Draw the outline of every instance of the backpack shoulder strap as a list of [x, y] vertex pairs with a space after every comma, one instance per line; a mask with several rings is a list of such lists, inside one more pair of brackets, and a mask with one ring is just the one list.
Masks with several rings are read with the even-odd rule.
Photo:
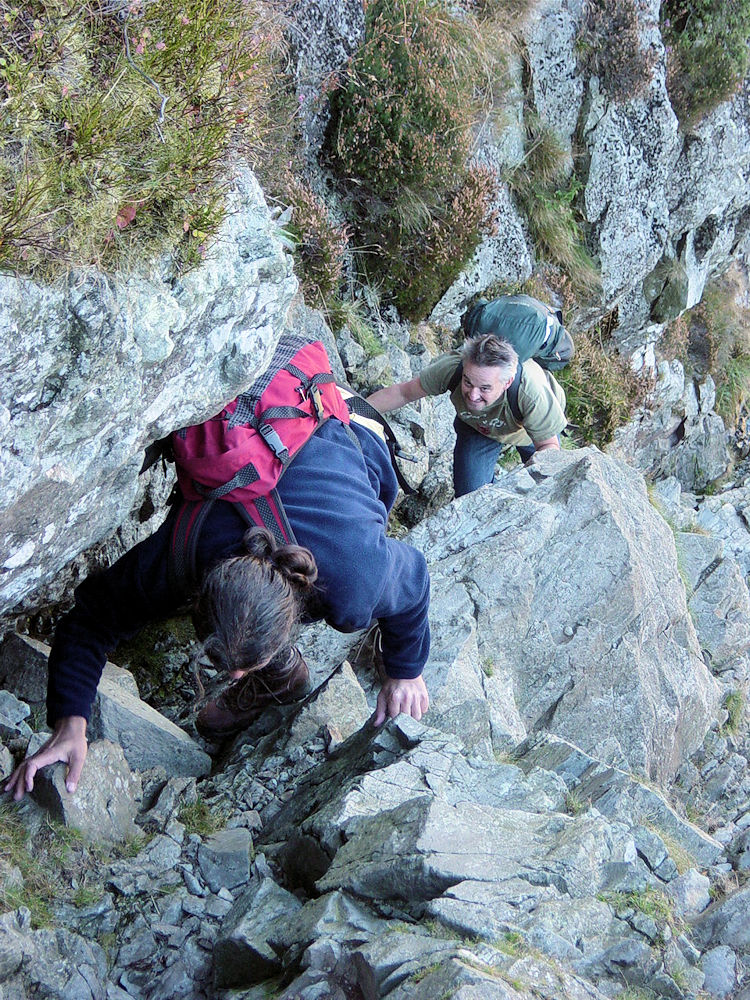
[[[168, 554], [167, 571], [170, 589], [183, 600], [190, 597], [197, 591], [199, 584], [196, 562], [197, 545], [208, 514], [217, 501], [213, 499], [195, 501], [180, 500], [174, 529], [171, 536]], [[233, 503], [232, 506], [248, 527], [260, 526], [268, 528], [279, 545], [296, 544], [296, 539], [276, 487], [267, 497], [260, 497], [249, 504]]]
[[416, 491], [407, 483], [395, 460], [397, 456], [404, 457], [401, 447], [390, 425], [381, 412], [364, 398], [355, 393], [347, 387], [340, 387], [350, 414], [355, 417], [359, 416], [365, 421], [371, 421], [376, 423], [386, 443], [391, 459], [391, 463], [399, 485], [406, 495], [415, 495]]
[[522, 364], [518, 363], [513, 380], [511, 384], [506, 391], [506, 394], [511, 411], [514, 418], [518, 423], [522, 423], [522, 416], [518, 400], [520, 384], [522, 373]]
[[461, 360], [458, 366], [449, 381], [447, 388], [448, 393], [452, 393], [459, 384], [462, 378], [463, 372], [463, 364]]
[[198, 584], [196, 565], [197, 541], [206, 518], [215, 500], [193, 501], [181, 499], [178, 504], [174, 527], [170, 539], [167, 566], [167, 573], [170, 590], [184, 600], [189, 597], [197, 590]]

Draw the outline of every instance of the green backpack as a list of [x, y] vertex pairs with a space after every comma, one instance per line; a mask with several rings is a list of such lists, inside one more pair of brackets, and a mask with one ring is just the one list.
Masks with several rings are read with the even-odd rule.
[[531, 357], [545, 369], [560, 370], [574, 357], [574, 343], [562, 324], [562, 313], [527, 295], [520, 294], [501, 296], [491, 301], [480, 299], [467, 310], [462, 319], [462, 327], [466, 338], [494, 334], [512, 344], [518, 355], [520, 364]]

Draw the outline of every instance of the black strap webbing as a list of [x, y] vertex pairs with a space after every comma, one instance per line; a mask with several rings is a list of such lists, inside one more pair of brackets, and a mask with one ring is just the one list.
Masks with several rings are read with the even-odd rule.
[[415, 495], [416, 491], [408, 484], [395, 460], [401, 451], [401, 447], [392, 429], [381, 412], [364, 398], [355, 393], [346, 397], [345, 401], [350, 412], [376, 422], [382, 427], [394, 471], [399, 485], [406, 495]]
[[181, 501], [177, 511], [175, 527], [170, 542], [167, 566], [167, 572], [170, 589], [183, 600], [192, 596], [198, 587], [196, 560], [197, 541], [206, 518], [215, 501], [210, 499], [203, 501]]
[[[170, 589], [183, 600], [191, 598], [198, 590], [200, 583], [198, 576], [196, 560], [198, 542], [207, 517], [216, 501], [211, 499], [196, 501], [180, 501], [176, 516], [176, 521], [169, 547], [167, 569]], [[270, 531], [279, 545], [296, 544], [296, 538], [277, 490], [273, 488], [268, 497], [261, 497], [252, 502], [259, 519], [254, 519], [248, 508], [239, 502], [232, 505], [248, 527], [258, 526], [258, 520]]]
[[506, 391], [508, 402], [512, 413], [516, 421], [520, 424], [523, 422], [518, 400], [520, 383], [522, 374], [522, 365], [519, 363], [516, 370], [513, 381]]

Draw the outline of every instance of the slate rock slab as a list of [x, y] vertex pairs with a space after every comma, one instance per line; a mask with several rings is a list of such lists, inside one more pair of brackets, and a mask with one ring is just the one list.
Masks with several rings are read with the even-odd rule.
[[276, 937], [281, 936], [284, 926], [302, 905], [296, 897], [278, 885], [272, 878], [266, 877], [239, 897], [222, 924], [214, 949], [214, 979], [217, 987], [232, 987], [249, 986], [278, 973], [281, 968], [281, 957], [272, 945]]
[[217, 893], [222, 887], [232, 890], [248, 882], [250, 878], [250, 866], [252, 846], [252, 839], [249, 831], [244, 828], [222, 830], [206, 838], [198, 849], [198, 860], [201, 872], [212, 892]]
[[[525, 733], [552, 731], [606, 762], [638, 772], [658, 783], [669, 779], [689, 753], [700, 745], [718, 709], [719, 688], [704, 664], [688, 609], [671, 529], [649, 502], [642, 475], [591, 448], [572, 451], [543, 453], [534, 469], [534, 489], [527, 489], [528, 470], [523, 469], [519, 491], [515, 474], [453, 502], [412, 530], [407, 539], [425, 553], [440, 608], [444, 611], [449, 594], [456, 593], [454, 621], [432, 616], [433, 649], [425, 671], [425, 682], [439, 691], [450, 685], [455, 655], [455, 622], [467, 622], [465, 607], [475, 623], [478, 651], [466, 700], [474, 703], [479, 684], [489, 705], [489, 726], [505, 732], [520, 721]], [[507, 709], [509, 695], [514, 701], [518, 722]], [[462, 663], [453, 690], [461, 690]]]
[[211, 759], [188, 734], [109, 676], [103, 675], [98, 688], [96, 701], [93, 707], [88, 731], [91, 739], [101, 738], [111, 740], [120, 744], [131, 767], [142, 770], [161, 765], [173, 776], [199, 776], [207, 774], [211, 767]]

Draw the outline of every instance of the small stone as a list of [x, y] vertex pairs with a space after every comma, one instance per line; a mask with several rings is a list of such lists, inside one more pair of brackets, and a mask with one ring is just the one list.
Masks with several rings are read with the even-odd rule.
[[675, 903], [675, 909], [679, 916], [688, 918], [702, 912], [711, 903], [710, 890], [710, 880], [695, 869], [690, 869], [683, 875], [673, 880], [667, 885], [666, 890]]
[[704, 987], [712, 996], [720, 998], [729, 996], [734, 990], [736, 975], [736, 956], [732, 949], [725, 945], [720, 945], [705, 953], [701, 963], [705, 978]]
[[198, 859], [202, 875], [212, 891], [216, 893], [223, 887], [232, 889], [245, 884], [249, 881], [252, 846], [252, 837], [246, 828], [223, 829], [207, 838], [198, 850]]
[[189, 895], [182, 900], [182, 909], [187, 913], [202, 918], [205, 912], [206, 906], [205, 901], [201, 898], [195, 895]]
[[729, 827], [722, 827], [713, 832], [713, 836], [715, 840], [724, 846], [728, 846], [734, 838], [734, 831]]
[[205, 896], [205, 890], [192, 872], [187, 867], [183, 867], [182, 874], [188, 892], [197, 897], [201, 897]]

